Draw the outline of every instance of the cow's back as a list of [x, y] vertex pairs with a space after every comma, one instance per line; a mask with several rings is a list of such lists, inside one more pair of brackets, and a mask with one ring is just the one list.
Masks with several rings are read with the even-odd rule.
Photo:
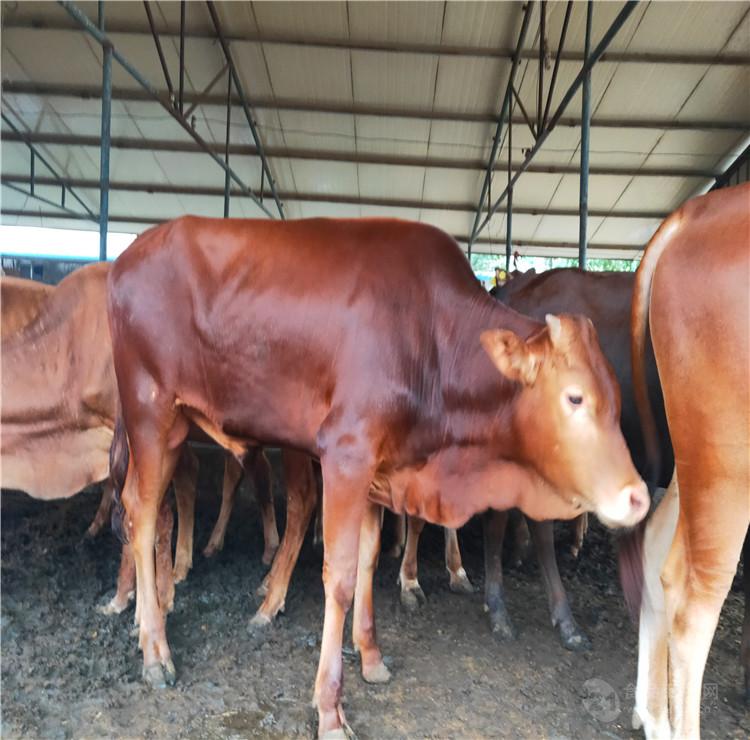
[[[513, 281], [509, 282], [504, 302], [515, 310], [542, 321], [547, 313], [576, 313], [588, 316], [595, 326], [603, 352], [613, 367], [621, 390], [622, 406], [621, 425], [636, 466], [641, 473], [645, 473], [648, 466], [643, 438], [634, 398], [630, 352], [630, 311], [635, 275], [629, 272], [591, 272], [573, 268], [558, 268], [541, 273], [514, 288]], [[664, 487], [669, 483], [673, 462], [657, 372], [650, 346], [647, 357], [647, 368], [652, 405], [655, 409], [661, 445], [662, 459], [656, 482]]]
[[0, 311], [2, 315], [0, 339], [4, 340], [16, 333], [33, 320], [38, 314], [44, 302], [54, 289], [54, 287], [35, 281], [16, 277], [2, 276], [0, 280]]
[[[145, 366], [157, 367], [182, 404], [210, 418], [239, 438], [261, 438], [311, 450], [318, 428], [339, 399], [365, 407], [400, 403], [399, 414], [417, 413], [431, 405], [432, 377], [439, 374], [435, 334], [451, 334], [451, 321], [473, 296], [478, 304], [488, 300], [454, 240], [433, 227], [387, 219], [336, 220], [318, 219], [286, 222], [185, 218], [154, 228], [129, 248], [116, 262], [110, 280], [110, 309], [116, 352], [134, 342]], [[299, 403], [291, 410], [277, 400], [299, 398]], [[149, 295], [147, 303], [131, 297]], [[381, 379], [374, 387], [368, 379], [374, 377]], [[261, 388], [263, 393], [248, 393], [248, 389]], [[209, 366], [212, 389], [206, 385]]]

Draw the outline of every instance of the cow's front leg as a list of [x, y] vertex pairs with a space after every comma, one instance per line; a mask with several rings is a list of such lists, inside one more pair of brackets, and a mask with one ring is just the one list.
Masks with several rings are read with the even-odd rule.
[[354, 647], [360, 653], [362, 678], [369, 683], [384, 683], [390, 679], [390, 672], [383, 662], [381, 653], [376, 643], [376, 633], [372, 591], [374, 573], [377, 567], [380, 543], [382, 507], [370, 502], [364, 516], [360, 534], [359, 557], [354, 603], [354, 610], [352, 628]]
[[[354, 595], [357, 573], [360, 533], [364, 516], [368, 505], [368, 494], [375, 467], [362, 462], [366, 457], [349, 442], [345, 450], [335, 449], [321, 457], [323, 472], [323, 527], [324, 549], [323, 578], [325, 594], [325, 613], [319, 665], [315, 684], [314, 703], [318, 711], [318, 737], [340, 737], [347, 724], [341, 703], [343, 679], [342, 647], [344, 623]], [[339, 441], [342, 435], [332, 435]]]
[[562, 644], [566, 649], [576, 651], [590, 649], [590, 640], [577, 624], [573, 615], [568, 598], [560, 577], [555, 554], [553, 525], [552, 521], [535, 522], [529, 519], [529, 523], [548, 599], [552, 624], [558, 631]]
[[485, 608], [489, 615], [492, 634], [499, 640], [516, 639], [516, 632], [507, 610], [503, 583], [502, 560], [503, 539], [508, 519], [508, 512], [491, 510], [485, 514], [483, 522], [485, 569]]

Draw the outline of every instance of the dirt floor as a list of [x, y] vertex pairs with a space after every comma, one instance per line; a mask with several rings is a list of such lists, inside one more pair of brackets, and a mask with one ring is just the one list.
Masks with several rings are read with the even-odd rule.
[[[285, 614], [262, 638], [248, 633], [247, 625], [257, 603], [252, 595], [263, 574], [261, 529], [251, 490], [244, 483], [228, 532], [225, 550], [210, 561], [200, 555], [219, 509], [220, 456], [202, 451], [194, 567], [186, 583], [179, 587], [167, 630], [179, 676], [176, 688], [153, 692], [140, 683], [141, 657], [131, 631], [133, 608], [118, 617], [104, 617], [93, 608], [113, 593], [119, 548], [109, 530], [92, 543], [81, 540], [98, 504], [98, 492], [88, 492], [64, 502], [41, 503], [20, 494], [2, 493], [2, 738], [144, 737], [149, 738], [257, 738], [312, 737], [315, 717], [310, 707], [323, 614], [321, 555], [308, 538], [292, 581]], [[621, 606], [610, 536], [595, 525], [576, 564], [567, 553], [567, 529], [560, 528], [560, 564], [577, 619], [592, 640], [592, 651], [576, 655], [563, 650], [549, 624], [546, 599], [535, 564], [505, 571], [510, 613], [520, 633], [516, 642], [499, 644], [490, 635], [479, 591], [470, 597], [450, 594], [442, 559], [442, 536], [436, 528], [426, 529], [420, 555], [420, 580], [429, 602], [415, 615], [407, 614], [399, 604], [396, 561], [382, 557], [376, 580], [376, 605], [381, 649], [390, 660], [393, 677], [388, 686], [366, 686], [351, 653], [345, 656], [345, 710], [359, 738], [538, 737], [560, 738], [641, 737], [629, 730], [636, 665], [636, 634]], [[706, 671], [703, 733], [706, 738], [750, 737], [750, 715], [741, 705], [739, 652], [742, 615], [741, 592], [734, 589], [726, 603]], [[482, 583], [481, 531], [474, 522], [460, 534], [466, 569], [478, 588]], [[283, 495], [277, 490], [277, 509], [283, 513]]]

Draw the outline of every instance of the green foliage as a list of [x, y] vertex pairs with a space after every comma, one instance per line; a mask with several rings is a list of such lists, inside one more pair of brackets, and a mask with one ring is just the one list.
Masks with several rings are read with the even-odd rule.
[[[517, 262], [517, 269], [524, 271], [534, 268], [539, 272], [555, 268], [568, 267], [578, 267], [578, 260], [574, 258], [552, 257], [532, 257], [520, 256]], [[494, 271], [496, 267], [505, 268], [505, 254], [494, 254], [474, 253], [471, 257], [471, 265], [476, 275], [482, 280], [487, 281], [494, 277]], [[639, 263], [638, 259], [589, 258], [587, 262], [587, 271], [635, 271]], [[510, 268], [514, 269], [514, 263], [512, 259]]]

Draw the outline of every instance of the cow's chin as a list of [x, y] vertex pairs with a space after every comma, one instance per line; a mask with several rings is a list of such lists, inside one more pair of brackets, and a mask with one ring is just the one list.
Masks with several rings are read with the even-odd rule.
[[649, 509], [649, 494], [645, 484], [642, 480], [637, 483], [626, 486], [614, 497], [604, 501], [595, 507], [595, 512], [600, 521], [606, 526], [613, 529], [622, 528], [629, 528], [638, 524], [646, 515]]

